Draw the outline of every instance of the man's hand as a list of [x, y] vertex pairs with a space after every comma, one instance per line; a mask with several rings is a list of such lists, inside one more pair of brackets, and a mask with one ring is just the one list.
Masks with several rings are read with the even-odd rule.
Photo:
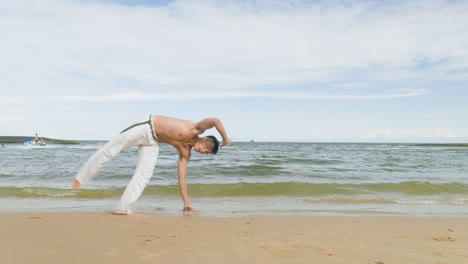
[[223, 147], [227, 146], [231, 144], [231, 140], [233, 139], [225, 139], [227, 140], [223, 140], [223, 144], [220, 146]]
[[192, 212], [193, 213], [197, 213], [202, 212], [198, 210], [190, 205], [185, 205], [183, 209], [181, 211], [184, 213], [188, 213]]

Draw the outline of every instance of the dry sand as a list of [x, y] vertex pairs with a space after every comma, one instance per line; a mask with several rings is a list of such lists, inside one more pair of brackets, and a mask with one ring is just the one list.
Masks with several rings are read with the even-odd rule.
[[107, 213], [98, 213], [68, 212], [64, 213], [4, 212], [0, 214], [0, 261], [5, 264], [16, 263], [113, 263], [296, 263], [334, 263], [385, 264], [399, 263], [406, 264], [414, 263], [429, 264], [468, 264], [468, 218], [361, 217], [281, 216], [260, 216], [229, 218], [215, 218], [199, 216], [162, 217], [152, 216], [118, 216]]

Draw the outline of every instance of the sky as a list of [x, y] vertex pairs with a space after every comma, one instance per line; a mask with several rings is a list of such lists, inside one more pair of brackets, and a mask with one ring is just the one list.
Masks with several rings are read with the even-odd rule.
[[108, 140], [131, 124], [144, 120], [151, 114], [163, 115], [195, 121], [210, 117], [219, 117], [233, 141], [364, 142], [422, 142], [437, 143], [468, 142], [468, 2], [432, 0], [416, 1], [375, 1], [259, 0], [255, 1], [187, 0], [161, 1], [109, 0], [1, 0], [0, 5], [0, 136], [31, 136], [37, 133], [44, 137], [81, 140]]

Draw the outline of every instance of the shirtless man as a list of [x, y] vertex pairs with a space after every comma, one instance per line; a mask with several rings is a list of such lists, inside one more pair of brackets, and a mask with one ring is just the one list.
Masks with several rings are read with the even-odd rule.
[[37, 132], [35, 135], [34, 141], [36, 145], [45, 146], [46, 144], [43, 138], [39, 137], [38, 136]]
[[81, 168], [73, 180], [72, 185], [74, 189], [80, 189], [82, 184], [84, 184], [90, 180], [96, 175], [103, 164], [111, 159], [124, 150], [138, 145], [138, 163], [134, 174], [123, 194], [115, 211], [118, 214], [131, 214], [130, 205], [138, 199], [152, 176], [158, 155], [160, 143], [165, 143], [173, 146], [179, 151], [178, 166], [178, 177], [181, 196], [184, 203], [183, 212], [197, 211], [192, 206], [188, 196], [186, 179], [187, 171], [187, 165], [191, 157], [191, 152], [192, 148], [196, 151], [203, 154], [211, 153], [216, 154], [218, 150], [219, 144], [218, 140], [213, 136], [199, 137], [206, 130], [215, 127], [221, 136], [223, 143], [221, 147], [229, 145], [231, 141], [227, 136], [226, 132], [222, 123], [218, 118], [207, 118], [197, 123], [192, 121], [179, 119], [168, 117], [154, 115], [149, 117], [147, 121], [135, 124], [122, 131], [118, 136], [108, 142], [95, 153]]

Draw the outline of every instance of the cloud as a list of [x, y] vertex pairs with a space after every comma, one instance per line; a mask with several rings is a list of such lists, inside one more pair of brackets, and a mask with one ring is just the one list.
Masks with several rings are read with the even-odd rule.
[[431, 137], [437, 139], [444, 139], [449, 138], [449, 139], [453, 138], [457, 138], [459, 133], [452, 128], [435, 128]]
[[[443, 1], [415, 1], [404, 3], [359, 2], [346, 5], [338, 3], [328, 4], [302, 1], [174, 1], [167, 5], [157, 6], [127, 6], [106, 2], [86, 1], [66, 1], [50, 0], [38, 2], [15, 0], [4, 0], [0, 5], [0, 34], [3, 40], [0, 46], [0, 77], [7, 87], [4, 95], [16, 95], [33, 91], [58, 94], [65, 96], [119, 93], [107, 97], [114, 101], [130, 88], [148, 93], [160, 93], [169, 87], [174, 90], [181, 87], [199, 90], [209, 88], [225, 91], [249, 90], [256, 86], [273, 85], [287, 87], [303, 84], [332, 81], [345, 84], [356, 79], [366, 79], [369, 83], [383, 80], [440, 79], [467, 80], [468, 60], [468, 20], [468, 3]], [[312, 84], [307, 92], [316, 90]], [[424, 60], [425, 68], [419, 67]]]
[[362, 131], [362, 132], [359, 138], [360, 141], [371, 141], [383, 142], [387, 141], [408, 142], [415, 142], [419, 141], [426, 142], [462, 142], [466, 139], [467, 135], [465, 128], [444, 127], [435, 127], [433, 128], [389, 128], [369, 129]]
[[119, 101], [164, 100], [185, 100], [208, 99], [221, 99], [244, 98], [273, 98], [296, 99], [349, 99], [353, 100], [360, 99], [383, 99], [407, 97], [417, 96], [425, 94], [427, 92], [422, 89], [408, 89], [400, 93], [382, 94], [354, 95], [337, 95], [325, 94], [303, 93], [279, 92], [241, 92], [219, 92], [175, 93], [153, 94], [148, 94], [135, 92], [118, 94], [114, 94], [103, 96], [79, 96], [59, 97], [58, 100], [81, 101]]
[[94, 96], [73, 95], [69, 96], [32, 96], [4, 97], [0, 98], [0, 103], [18, 104], [22, 105], [36, 101], [46, 102], [57, 101], [90, 102], [106, 102], [129, 101], [147, 101], [170, 100], [226, 99], [251, 98], [271, 98], [294, 99], [326, 99], [349, 100], [387, 99], [409, 97], [424, 95], [427, 91], [423, 89], [405, 89], [396, 93], [376, 94], [363, 94], [359, 95], [353, 94], [346, 95], [341, 93], [336, 95], [330, 94], [309, 93], [305, 92], [300, 93], [288, 92], [260, 92], [252, 91], [248, 92], [242, 91], [215, 91], [175, 93], [165, 92], [167, 93], [150, 93], [132, 92], [118, 93], [106, 95]]

